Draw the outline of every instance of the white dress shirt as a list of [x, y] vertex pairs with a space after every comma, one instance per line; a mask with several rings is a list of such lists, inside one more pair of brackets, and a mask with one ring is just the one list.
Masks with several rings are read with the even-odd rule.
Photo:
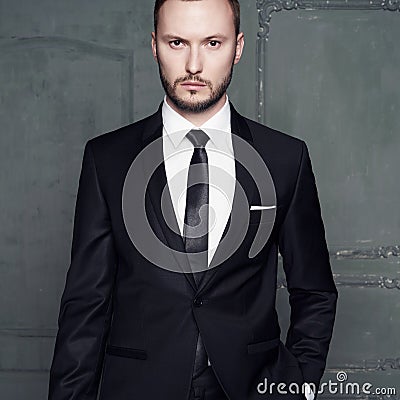
[[[207, 153], [209, 168], [209, 206], [208, 267], [220, 241], [231, 211], [236, 181], [235, 166], [231, 129], [231, 112], [227, 95], [226, 101], [223, 107], [216, 114], [198, 128], [170, 107], [164, 98], [162, 110], [163, 128], [163, 150], [166, 175], [171, 198], [181, 235], [183, 235], [183, 229], [186, 204], [187, 178], [191, 159], [195, 147], [185, 135], [192, 129], [202, 129], [210, 138], [205, 147]], [[305, 396], [307, 400], [313, 400], [314, 394], [307, 384]], [[226, 175], [221, 175], [218, 169], [213, 167], [219, 167], [232, 178], [226, 180]]]
[[[209, 209], [208, 260], [208, 267], [220, 241], [231, 211], [235, 185], [235, 163], [232, 143], [230, 106], [227, 98], [223, 107], [212, 117], [202, 125], [197, 127], [190, 122], [170, 107], [164, 98], [162, 110], [163, 126], [163, 149], [166, 175], [169, 189], [174, 209], [181, 235], [183, 235], [183, 229], [186, 204], [187, 179], [191, 158], [195, 148], [186, 135], [191, 129], [202, 129], [210, 138], [205, 147], [207, 153], [209, 168]], [[225, 171], [226, 175], [222, 174], [221, 170]]]

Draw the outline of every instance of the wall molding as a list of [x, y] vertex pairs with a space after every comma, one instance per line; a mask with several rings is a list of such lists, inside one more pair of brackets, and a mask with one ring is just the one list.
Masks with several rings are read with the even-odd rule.
[[353, 260], [367, 259], [372, 260], [393, 257], [400, 257], [400, 245], [394, 245], [390, 246], [381, 246], [366, 248], [348, 248], [338, 249], [334, 251], [330, 250], [330, 258], [340, 260], [345, 259], [355, 259]]
[[328, 368], [326, 368], [326, 372], [331, 373], [337, 373], [341, 371], [362, 372], [374, 372], [394, 370], [400, 370], [400, 357], [394, 358], [387, 358], [384, 357], [376, 359], [366, 359], [359, 363], [344, 363], [343, 365], [335, 366], [331, 366]]
[[32, 37], [19, 37], [8, 40], [2, 40], [0, 43], [0, 51], [3, 56], [8, 52], [15, 52], [38, 48], [64, 50], [69, 53], [81, 53], [90, 56], [95, 56], [119, 62], [121, 63], [121, 71], [122, 75], [121, 82], [121, 116], [122, 114], [121, 124], [126, 125], [133, 122], [134, 118], [133, 113], [133, 91], [134, 87], [133, 76], [134, 72], [133, 51], [124, 49], [110, 47], [99, 44], [86, 41], [59, 36], [34, 36]]
[[55, 339], [57, 332], [57, 327], [51, 328], [52, 327], [40, 328], [34, 328], [28, 327], [22, 328], [18, 328], [2, 327], [0, 330], [0, 338], [3, 337], [26, 338], [45, 339], [49, 338], [50, 339]]
[[[400, 290], [400, 279], [391, 277], [368, 274], [346, 275], [338, 273], [333, 273], [335, 284], [339, 287], [364, 288], [370, 288], [389, 289], [387, 290], [395, 289]], [[287, 288], [287, 283], [285, 277], [278, 279], [277, 284], [277, 290]]]
[[339, 286], [352, 287], [367, 288], [365, 287], [373, 288], [392, 289], [396, 289], [400, 290], [400, 280], [397, 278], [392, 278], [384, 276], [368, 275], [359, 275], [355, 276], [338, 274], [334, 274], [335, 278], [335, 283]]
[[267, 84], [265, 80], [265, 60], [268, 49], [268, 41], [270, 33], [270, 23], [273, 14], [284, 10], [288, 11], [301, 9], [306, 10], [366, 10], [375, 10], [400, 11], [400, 0], [257, 0], [256, 3], [258, 12], [259, 24], [259, 31], [257, 35], [257, 107], [257, 120], [262, 123], [265, 123], [265, 114], [264, 110], [265, 102], [265, 95]]

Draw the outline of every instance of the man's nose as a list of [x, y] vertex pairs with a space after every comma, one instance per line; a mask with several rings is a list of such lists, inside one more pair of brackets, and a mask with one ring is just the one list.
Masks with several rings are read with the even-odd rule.
[[201, 56], [199, 50], [195, 48], [191, 48], [188, 57], [186, 65], [186, 71], [191, 74], [197, 74], [201, 72], [202, 72], [203, 66]]

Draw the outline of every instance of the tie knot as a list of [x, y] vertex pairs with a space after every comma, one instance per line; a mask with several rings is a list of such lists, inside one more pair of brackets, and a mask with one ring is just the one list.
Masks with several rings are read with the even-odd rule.
[[209, 137], [204, 131], [200, 130], [190, 130], [186, 135], [186, 136], [191, 142], [194, 146], [195, 147], [199, 147], [204, 148], [206, 144], [210, 138]]

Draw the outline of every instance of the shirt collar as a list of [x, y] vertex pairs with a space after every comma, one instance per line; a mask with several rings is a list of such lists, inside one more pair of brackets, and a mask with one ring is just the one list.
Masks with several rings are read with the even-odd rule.
[[212, 117], [200, 126], [196, 126], [178, 113], [167, 103], [165, 95], [162, 110], [163, 123], [166, 133], [170, 138], [175, 148], [178, 147], [185, 138], [186, 134], [192, 129], [201, 129], [208, 134], [210, 140], [216, 148], [226, 148], [227, 145], [232, 151], [232, 144], [230, 135], [222, 135], [221, 132], [230, 133], [231, 131], [231, 112], [228, 97], [226, 94], [226, 101], [223, 107]]

